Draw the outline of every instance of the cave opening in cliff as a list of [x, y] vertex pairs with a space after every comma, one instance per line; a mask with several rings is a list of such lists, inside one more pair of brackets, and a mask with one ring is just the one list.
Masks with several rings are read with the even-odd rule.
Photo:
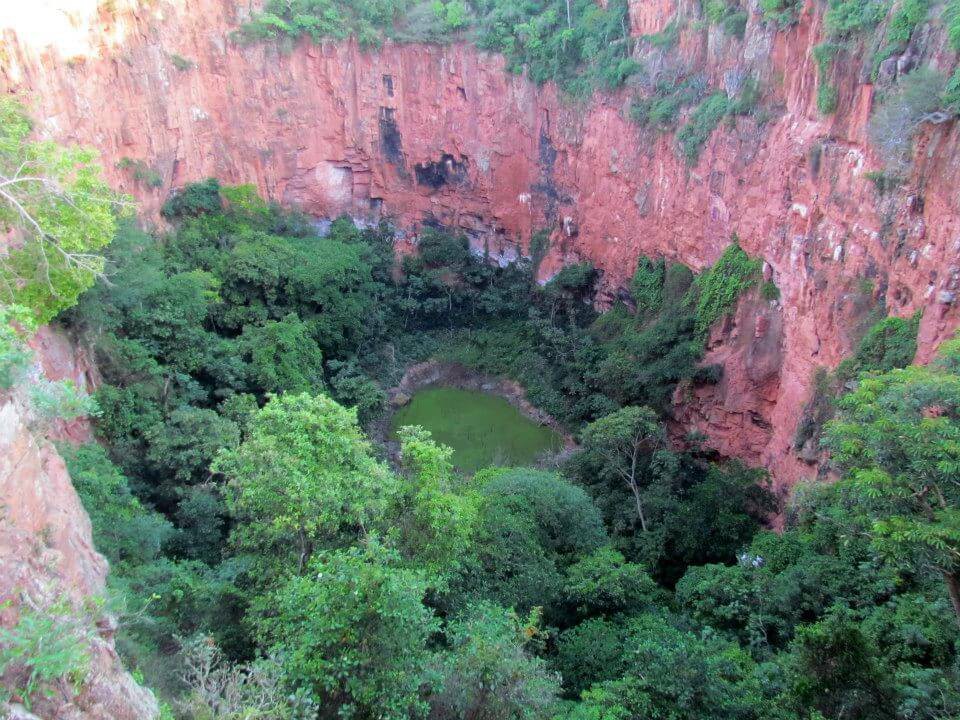
[[456, 158], [449, 154], [443, 154], [440, 160], [415, 164], [415, 176], [418, 185], [429, 187], [433, 190], [438, 190], [447, 185], [462, 185], [468, 182], [468, 171], [469, 163], [467, 158], [463, 157]]

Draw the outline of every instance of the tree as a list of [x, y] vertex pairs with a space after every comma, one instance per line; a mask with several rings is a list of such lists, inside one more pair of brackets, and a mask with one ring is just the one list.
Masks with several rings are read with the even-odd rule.
[[584, 616], [634, 612], [653, 605], [663, 599], [656, 584], [641, 565], [627, 562], [621, 553], [609, 547], [603, 547], [568, 567], [564, 593], [568, 601]]
[[479, 491], [489, 506], [500, 504], [519, 509], [533, 520], [536, 530], [536, 539], [547, 552], [567, 565], [581, 555], [593, 551], [607, 543], [607, 535], [600, 514], [588, 494], [581, 488], [555, 473], [527, 468], [497, 468], [478, 472], [474, 479]]
[[417, 426], [400, 428], [402, 473], [401, 489], [396, 498], [395, 519], [389, 531], [402, 553], [411, 563], [428, 571], [431, 576], [438, 576], [441, 583], [444, 576], [458, 567], [471, 546], [476, 526], [478, 513], [476, 495], [466, 493], [451, 463], [452, 449], [434, 442], [429, 432]]
[[894, 717], [890, 679], [885, 673], [874, 650], [869, 644], [849, 611], [837, 610], [818, 623], [800, 628], [792, 647], [793, 676], [790, 691], [797, 710], [803, 713], [815, 708], [826, 717], [841, 717], [853, 720], [883, 720]]
[[920, 67], [901, 78], [894, 89], [878, 105], [870, 120], [869, 131], [871, 141], [877, 146], [888, 170], [896, 175], [905, 173], [912, 161], [913, 139], [925, 123], [938, 124], [951, 120], [952, 114], [943, 110], [941, 96], [945, 81], [941, 75], [929, 67]]
[[277, 321], [268, 321], [258, 326], [245, 326], [239, 342], [240, 349], [249, 359], [251, 381], [264, 392], [276, 393], [291, 392], [315, 392], [323, 388], [323, 358], [320, 349], [310, 334], [306, 325], [292, 313]]
[[102, 177], [95, 152], [81, 148], [66, 148], [51, 142], [30, 141], [31, 124], [22, 107], [9, 96], [0, 100], [0, 233], [14, 232], [14, 248], [0, 257], [0, 290], [9, 302], [25, 305], [34, 312], [39, 323], [47, 322], [64, 309], [73, 305], [81, 293], [92, 285], [103, 272], [104, 262], [98, 251], [108, 244], [116, 231], [115, 213], [124, 200], [110, 189]]
[[668, 718], [672, 720], [750, 720], [773, 716], [771, 698], [765, 698], [754, 665], [747, 654], [735, 645], [714, 638], [703, 637], [672, 627], [667, 618], [649, 614], [632, 618], [625, 629], [624, 654], [630, 658], [629, 670], [622, 678], [596, 684], [583, 693], [583, 700], [562, 717], [568, 720], [617, 720], [629, 718]]
[[559, 678], [548, 670], [545, 661], [528, 652], [527, 647], [535, 642], [539, 634], [535, 614], [524, 622], [513, 612], [482, 601], [469, 607], [448, 625], [445, 634], [449, 648], [440, 661], [442, 679], [436, 692], [430, 697], [431, 717], [444, 720], [534, 720], [548, 717], [559, 691]]
[[344, 361], [332, 360], [327, 365], [330, 373], [330, 386], [336, 400], [347, 407], [355, 407], [361, 424], [365, 426], [380, 415], [387, 398], [385, 393], [378, 383], [362, 370], [356, 360]]
[[872, 535], [878, 551], [895, 562], [933, 569], [942, 575], [958, 621], [960, 623], [960, 484], [956, 483], [960, 473], [960, 376], [955, 372], [960, 359], [960, 346], [952, 344], [946, 348], [939, 362], [929, 367], [914, 366], [862, 377], [857, 389], [838, 401], [841, 417], [827, 425], [827, 440], [837, 464], [843, 469], [848, 483], [867, 501], [866, 509], [872, 519]]
[[427, 642], [440, 627], [432, 612], [422, 602], [428, 584], [419, 572], [399, 566], [399, 556], [374, 540], [361, 547], [319, 553], [310, 561], [309, 570], [303, 577], [293, 577], [261, 603], [255, 622], [262, 643], [282, 657], [288, 679], [296, 686], [308, 689], [323, 705], [337, 707], [340, 717], [403, 720], [424, 716], [427, 708], [421, 691], [430, 684], [430, 670], [434, 659]]
[[316, 547], [325, 541], [362, 536], [386, 510], [397, 488], [397, 480], [387, 467], [373, 458], [370, 445], [358, 427], [355, 411], [345, 409], [327, 397], [302, 394], [274, 397], [249, 421], [248, 436], [239, 447], [221, 452], [212, 468], [228, 477], [227, 503], [236, 523], [232, 537], [242, 547], [282, 556], [294, 548], [297, 573], [302, 573]]
[[235, 423], [209, 409], [187, 406], [176, 409], [161, 423], [156, 424], [147, 431], [146, 436], [148, 442], [147, 459], [158, 471], [166, 484], [192, 484], [201, 482], [209, 477], [210, 464], [222, 448], [233, 449], [239, 442], [239, 429]]
[[62, 451], [73, 484], [90, 518], [97, 549], [104, 554], [114, 567], [115, 572], [123, 567], [140, 565], [154, 560], [160, 553], [162, 545], [174, 533], [171, 524], [160, 514], [143, 506], [130, 490], [128, 480], [110, 460], [101, 446], [92, 443], [75, 448], [64, 447]]
[[178, 702], [191, 718], [262, 720], [290, 720], [299, 716], [296, 697], [291, 698], [287, 692], [282, 665], [276, 657], [265, 658], [242, 664], [230, 662], [212, 638], [197, 635], [187, 641], [180, 654], [183, 666], [181, 680], [186, 689], [185, 698]]
[[556, 608], [564, 581], [563, 569], [584, 554], [593, 551], [609, 542], [599, 512], [585, 492], [553, 473], [522, 468], [481, 470], [474, 478], [480, 498], [479, 515], [471, 551], [464, 558], [454, 589], [456, 602], [463, 602], [463, 598], [484, 598], [525, 613], [536, 607], [544, 607], [549, 614]]
[[618, 619], [610, 620], [594, 616], [560, 633], [557, 639], [556, 655], [552, 659], [553, 665], [560, 672], [566, 694], [572, 698], [579, 698], [582, 692], [595, 683], [618, 679], [626, 673], [630, 660], [624, 651], [625, 629]]
[[645, 452], [649, 453], [663, 444], [664, 435], [655, 413], [650, 408], [633, 406], [620, 409], [589, 424], [583, 434], [583, 440], [587, 449], [600, 455], [629, 488], [634, 497], [638, 519], [644, 532], [649, 530], [644, 510], [643, 481], [641, 461]]

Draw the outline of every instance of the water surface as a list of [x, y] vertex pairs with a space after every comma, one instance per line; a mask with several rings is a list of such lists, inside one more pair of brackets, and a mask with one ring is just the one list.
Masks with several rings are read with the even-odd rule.
[[447, 387], [429, 387], [416, 392], [409, 403], [397, 411], [392, 420], [393, 430], [406, 425], [419, 425], [430, 431], [436, 441], [449, 446], [454, 450], [454, 463], [463, 471], [469, 473], [491, 465], [531, 465], [544, 453], [561, 449], [562, 441], [559, 435], [548, 427], [539, 425], [525, 416], [502, 397], [481, 392]]

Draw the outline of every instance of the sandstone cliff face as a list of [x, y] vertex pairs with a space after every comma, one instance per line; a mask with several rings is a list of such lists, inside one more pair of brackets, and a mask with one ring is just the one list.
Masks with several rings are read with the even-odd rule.
[[[725, 365], [724, 380], [715, 387], [685, 389], [678, 397], [676, 430], [701, 429], [721, 452], [770, 467], [781, 488], [817, 471], [794, 452], [791, 440], [817, 365], [833, 366], [852, 349], [862, 317], [880, 298], [899, 316], [923, 309], [918, 360], [925, 361], [960, 322], [953, 300], [960, 277], [960, 216], [956, 195], [960, 150], [953, 123], [938, 126], [920, 139], [913, 176], [896, 194], [881, 198], [864, 174], [879, 167], [865, 137], [873, 90], [860, 66], [841, 69], [839, 112], [825, 119], [815, 109], [817, 75], [810, 49], [820, 40], [821, 18], [811, 1], [792, 30], [779, 33], [764, 27], [754, 6], [743, 42], [688, 24], [677, 47], [665, 54], [638, 43], [637, 56], [654, 72], [678, 64], [705, 73], [712, 86], [733, 91], [751, 73], [764, 87], [765, 124], [748, 117], [715, 132], [693, 168], [678, 157], [673, 137], [640, 130], [625, 117], [630, 90], [577, 107], [563, 101], [550, 86], [539, 88], [505, 71], [502, 59], [465, 45], [442, 47], [386, 45], [377, 52], [363, 52], [352, 44], [298, 44], [286, 53], [273, 46], [242, 47], [228, 39], [244, 13], [236, 0], [153, 0], [132, 11], [120, 0], [98, 10], [96, 0], [71, 0], [73, 15], [55, 17], [31, 34], [16, 17], [0, 23], [7, 46], [0, 58], [0, 87], [29, 94], [43, 133], [99, 147], [116, 183], [138, 197], [152, 218], [170, 188], [211, 175], [228, 182], [253, 182], [269, 196], [317, 215], [391, 216], [406, 230], [433, 219], [467, 229], [475, 245], [510, 259], [521, 251], [513, 242], [544, 226], [557, 228], [543, 272], [546, 278], [566, 261], [589, 258], [604, 272], [603, 287], [611, 295], [632, 275], [639, 254], [662, 255], [700, 269], [718, 258], [734, 231], [780, 289], [779, 303], [750, 299], [713, 337], [707, 361]], [[674, 16], [697, 17], [695, 0], [650, 0], [631, 4], [632, 34], [656, 33]], [[150, 189], [113, 165], [125, 156], [158, 170], [163, 185]], [[935, 64], [942, 54], [935, 36], [925, 51]]]
[[[114, 649], [112, 635], [117, 625], [95, 603], [103, 596], [108, 564], [94, 548], [89, 520], [74, 489], [62, 459], [51, 444], [39, 436], [23, 403], [12, 396], [0, 397], [0, 496], [3, 500], [3, 512], [0, 518], [0, 604], [0, 624], [10, 627], [26, 608], [48, 613], [61, 602], [70, 607], [70, 633], [81, 639], [90, 659], [88, 674], [77, 697], [65, 686], [56, 688], [49, 697], [36, 699], [29, 714], [15, 704], [11, 709], [0, 706], [1, 716], [61, 720], [146, 720], [158, 716], [157, 701], [125, 672]], [[0, 684], [17, 687], [17, 677], [0, 677]]]

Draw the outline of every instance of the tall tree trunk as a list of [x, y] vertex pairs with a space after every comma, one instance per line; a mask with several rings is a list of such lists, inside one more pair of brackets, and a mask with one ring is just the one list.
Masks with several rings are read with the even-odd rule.
[[631, 482], [629, 485], [634, 495], [638, 517], [640, 521], [643, 532], [647, 532], [648, 529], [644, 514], [640, 492], [636, 484]]
[[641, 523], [642, 530], [647, 533], [647, 526], [642, 506], [642, 502], [640, 492], [636, 482], [636, 478], [637, 466], [640, 449], [640, 444], [635, 442], [633, 449], [631, 461], [631, 465], [628, 483], [634, 495], [637, 509], [638, 517]]
[[950, 598], [953, 609], [955, 613], [958, 624], [960, 624], [960, 580], [955, 572], [950, 572], [944, 571], [943, 574]]
[[573, 27], [572, 26], [571, 0], [566, 0], [566, 5], [567, 23], [568, 29]]

